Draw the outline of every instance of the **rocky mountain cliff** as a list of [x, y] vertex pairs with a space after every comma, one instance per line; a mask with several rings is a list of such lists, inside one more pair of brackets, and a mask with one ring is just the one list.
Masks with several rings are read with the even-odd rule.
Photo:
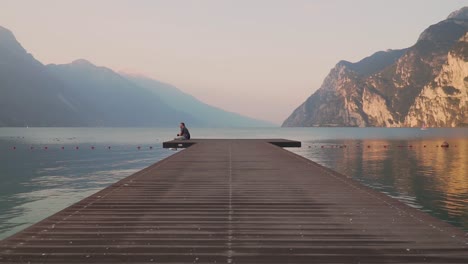
[[424, 87], [409, 110], [405, 120], [405, 126], [419, 126], [423, 123], [438, 127], [447, 127], [468, 126], [468, 32], [448, 55], [447, 62], [443, 65], [441, 70], [435, 79]]
[[353, 126], [414, 127], [424, 125], [442, 127], [468, 126], [468, 102], [467, 98], [468, 88], [468, 33], [468, 6], [451, 14], [446, 20], [431, 26], [422, 33], [415, 45], [407, 49], [378, 52], [356, 63], [341, 61], [332, 69], [320, 88], [314, 93], [284, 121], [283, 126]]

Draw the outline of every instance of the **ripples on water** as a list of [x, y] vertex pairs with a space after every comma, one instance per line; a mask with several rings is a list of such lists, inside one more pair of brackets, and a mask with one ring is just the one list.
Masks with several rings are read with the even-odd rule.
[[139, 130], [123, 129], [118, 133], [110, 129], [24, 129], [0, 128], [0, 239], [10, 235], [64, 208], [145, 167], [168, 156], [173, 153], [161, 148], [161, 138], [156, 137], [153, 130]]
[[298, 150], [292, 150], [296, 153], [353, 178], [365, 185], [369, 186], [401, 201], [413, 207], [429, 213], [439, 218], [468, 230], [468, 139], [451, 139], [449, 148], [436, 147], [445, 141], [441, 139], [423, 140], [414, 139], [410, 141], [355, 140], [349, 141], [330, 140], [323, 142], [316, 142], [312, 141], [306, 142], [304, 147]]
[[[426, 132], [415, 129], [302, 128], [294, 129], [270, 128], [266, 129], [191, 129], [195, 137], [208, 138], [285, 138], [303, 141], [303, 147], [291, 151], [352, 177], [364, 184], [398, 199], [411, 206], [427, 212], [439, 218], [468, 230], [468, 129], [432, 129]], [[170, 139], [176, 129], [137, 129], [83, 128], [0, 128], [0, 240], [68, 206], [141, 169], [174, 153], [161, 148], [162, 141]], [[437, 147], [446, 139], [452, 146], [447, 149]]]

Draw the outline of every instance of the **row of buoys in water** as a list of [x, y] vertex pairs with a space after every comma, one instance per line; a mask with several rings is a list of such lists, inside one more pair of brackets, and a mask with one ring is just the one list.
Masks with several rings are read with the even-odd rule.
[[[32, 146], [28, 148], [31, 150], [40, 149], [46, 150], [49, 150], [49, 148], [48, 146], [40, 147], [36, 147]], [[74, 146], [76, 147], [72, 147], [71, 149], [78, 150], [83, 149], [78, 146]], [[94, 150], [98, 148], [92, 145], [89, 149]], [[63, 146], [58, 149], [64, 150], [66, 149], [70, 149], [71, 148], [67, 148]], [[140, 150], [143, 149], [145, 149], [141, 146], [137, 146], [136, 149]], [[15, 150], [19, 149], [15, 146], [14, 146], [10, 149]], [[113, 147], [109, 146], [105, 149], [111, 150], [112, 148]], [[149, 146], [148, 149], [152, 150], [153, 148], [153, 146]]]
[[[345, 145], [320, 145], [320, 148], [346, 148], [349, 146]], [[448, 142], [444, 141], [441, 145], [436, 145], [435, 147], [449, 148], [449, 146], [450, 146]], [[416, 146], [411, 145], [397, 145], [393, 147], [404, 148], [412, 148]], [[374, 146], [370, 145], [357, 145], [354, 147], [358, 148], [362, 148], [360, 147], [367, 148], [371, 148]], [[391, 145], [384, 145], [381, 147], [386, 148], [390, 148], [393, 146]], [[424, 148], [428, 147], [426, 146], [428, 145], [423, 145]], [[308, 148], [312, 148], [313, 147], [309, 145]], [[319, 147], [317, 144], [315, 147]], [[457, 147], [456, 145], [453, 147]]]
[[[320, 148], [346, 148], [349, 146], [347, 145], [321, 145]], [[450, 146], [448, 142], [444, 141], [441, 145], [436, 145], [436, 147], [449, 148], [449, 145]], [[48, 150], [50, 148], [47, 146], [37, 148], [33, 146], [32, 145], [29, 149], [31, 150], [38, 149]], [[402, 148], [412, 148], [415, 146], [411, 145], [398, 145], [395, 147]], [[366, 148], [372, 148], [371, 144], [366, 146], [364, 145], [357, 145], [354, 147], [358, 148], [362, 147]], [[383, 148], [388, 148], [392, 147], [392, 145], [383, 145]], [[76, 146], [71, 149], [79, 150], [81, 148], [78, 146]], [[91, 146], [89, 149], [94, 150], [98, 148], [95, 146]], [[136, 149], [140, 150], [145, 148], [141, 146], [137, 146]], [[17, 150], [17, 146], [14, 146], [10, 149], [14, 150]], [[109, 150], [113, 149], [112, 148], [111, 146], [107, 146], [108, 151]], [[63, 146], [59, 148], [62, 150], [67, 149]], [[152, 150], [154, 146], [149, 146], [148, 149]], [[425, 149], [428, 145], [422, 145]], [[308, 148], [312, 148], [311, 144], [310, 146], [309, 144]], [[318, 147], [317, 145], [314, 147]], [[457, 147], [456, 145], [453, 147]]]

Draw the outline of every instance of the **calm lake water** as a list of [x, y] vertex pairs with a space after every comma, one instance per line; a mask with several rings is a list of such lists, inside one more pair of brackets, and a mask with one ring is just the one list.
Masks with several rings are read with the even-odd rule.
[[[191, 134], [197, 138], [285, 138], [303, 141], [303, 148], [289, 150], [351, 177], [360, 182], [463, 229], [468, 231], [468, 129], [431, 129], [424, 131], [416, 129], [358, 128], [273, 128], [251, 129], [201, 129], [191, 128]], [[122, 128], [0, 128], [0, 240], [46, 217], [151, 164], [171, 155], [176, 152], [162, 149], [162, 142], [173, 137], [178, 129]], [[448, 149], [438, 147], [444, 140], [451, 144]]]

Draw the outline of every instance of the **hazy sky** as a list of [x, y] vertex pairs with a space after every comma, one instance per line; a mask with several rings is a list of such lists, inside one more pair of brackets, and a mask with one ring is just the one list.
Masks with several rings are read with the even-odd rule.
[[224, 109], [254, 117], [281, 123], [290, 113], [319, 87], [329, 70], [340, 60], [357, 61], [379, 50], [403, 48], [413, 45], [421, 32], [430, 25], [445, 19], [451, 12], [468, 4], [467, 0], [394, 0], [390, 1], [364, 0], [322, 0], [310, 1], [290, 0], [278, 1], [234, 0], [230, 1], [216, 0], [55, 0], [26, 1], [22, 0], [0, 0], [0, 25], [10, 29], [25, 48], [43, 63], [68, 63], [79, 58], [85, 58], [98, 65], [145, 75], [172, 84], [206, 102]]

